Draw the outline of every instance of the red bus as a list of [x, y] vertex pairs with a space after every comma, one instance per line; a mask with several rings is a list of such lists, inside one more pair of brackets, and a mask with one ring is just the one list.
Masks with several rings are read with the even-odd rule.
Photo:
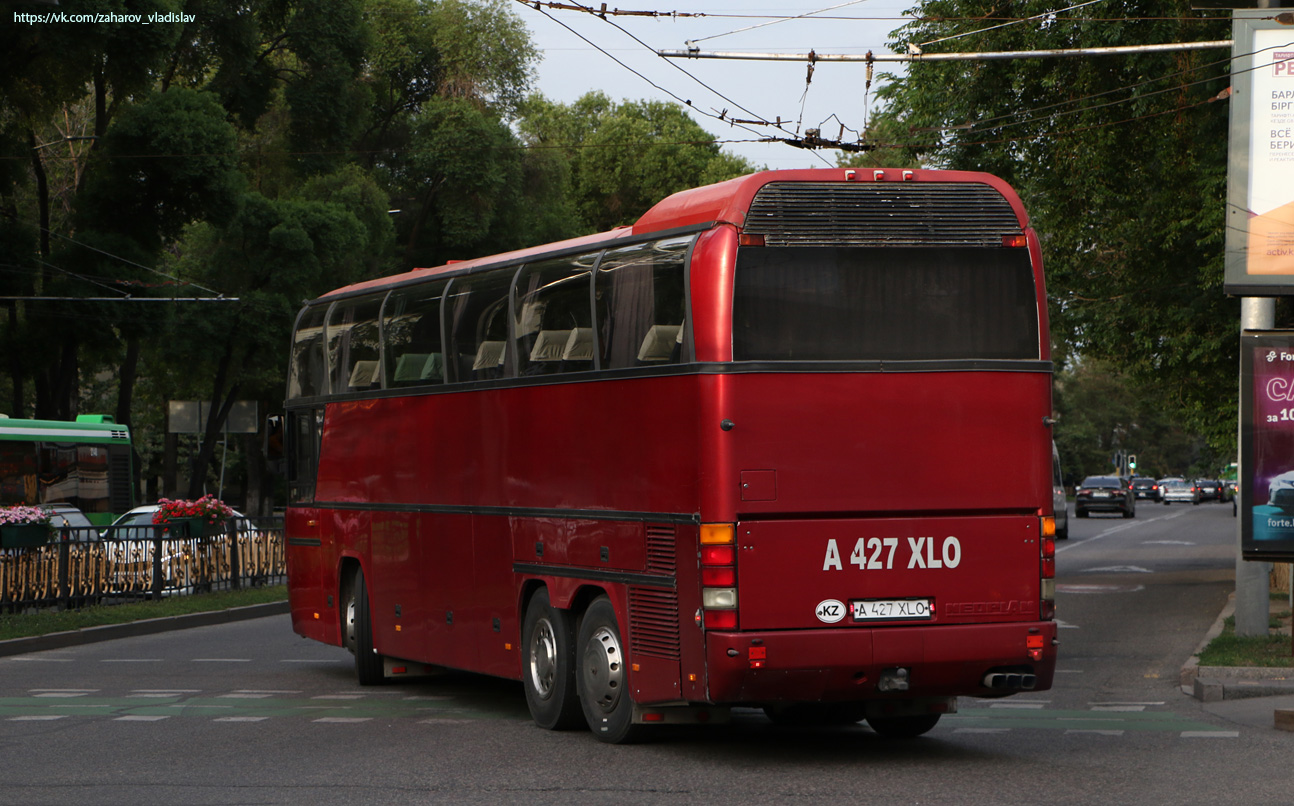
[[1051, 365], [1039, 242], [1015, 193], [998, 178], [968, 171], [816, 169], [764, 172], [669, 196], [630, 228], [360, 283], [309, 301], [295, 323], [288, 382], [288, 572], [293, 628], [303, 636], [351, 649], [362, 685], [438, 666], [520, 680], [534, 721], [550, 730], [587, 725], [604, 742], [629, 742], [659, 723], [724, 720], [732, 707], [760, 707], [777, 723], [861, 722], [888, 736], [922, 735], [963, 696], [992, 697], [1050, 688], [1056, 659], [1051, 471]]

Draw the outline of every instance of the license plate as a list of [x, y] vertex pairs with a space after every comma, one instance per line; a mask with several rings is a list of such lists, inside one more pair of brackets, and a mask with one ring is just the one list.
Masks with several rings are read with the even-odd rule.
[[1107, 498], [1111, 496], [1111, 493], [1107, 492], [1098, 492], [1093, 492], [1093, 497], [1100, 498]]
[[890, 599], [888, 600], [858, 600], [850, 602], [854, 621], [893, 620], [930, 620], [934, 613], [933, 603], [928, 599]]

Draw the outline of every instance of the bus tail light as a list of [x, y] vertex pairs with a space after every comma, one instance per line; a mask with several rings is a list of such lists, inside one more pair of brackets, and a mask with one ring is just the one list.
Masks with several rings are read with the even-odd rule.
[[736, 567], [735, 528], [733, 524], [703, 524], [700, 528], [700, 556], [701, 564], [703, 625], [706, 630], [735, 630], [738, 624], [737, 611], [738, 604]]
[[1046, 620], [1054, 619], [1055, 613], [1055, 578], [1056, 568], [1055, 523], [1054, 518], [1046, 517], [1041, 519], [1040, 562], [1040, 603], [1039, 614], [1041, 619]]

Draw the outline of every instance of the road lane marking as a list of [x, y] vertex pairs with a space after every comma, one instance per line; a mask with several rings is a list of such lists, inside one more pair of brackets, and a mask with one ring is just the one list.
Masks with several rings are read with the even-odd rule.
[[1238, 738], [1240, 734], [1238, 731], [1184, 731], [1179, 735], [1183, 738]]
[[1092, 537], [1075, 542], [1066, 541], [1066, 545], [1056, 547], [1055, 553], [1059, 554], [1074, 548], [1080, 547], [1126, 530], [1163, 520], [1173, 519], [1182, 516], [1187, 511], [1183, 510], [1147, 519], [1133, 520], [1105, 530]]
[[341, 723], [346, 724], [361, 723], [371, 721], [372, 717], [324, 717], [312, 720], [312, 722], [319, 723]]
[[155, 722], [165, 720], [171, 717], [163, 715], [125, 715], [116, 718], [112, 721], [141, 722]]
[[214, 719], [215, 722], [239, 722], [243, 723], [264, 721], [269, 719], [269, 717], [263, 716], [234, 716], [230, 717], [219, 717]]
[[52, 721], [67, 718], [68, 715], [25, 715], [21, 716], [8, 717], [6, 721]]

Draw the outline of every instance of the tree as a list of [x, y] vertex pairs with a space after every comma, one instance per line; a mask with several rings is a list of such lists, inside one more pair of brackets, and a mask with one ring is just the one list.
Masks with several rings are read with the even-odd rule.
[[[1008, 180], [1019, 190], [1043, 242], [1056, 353], [1109, 359], [1223, 452], [1234, 450], [1238, 304], [1222, 294], [1227, 128], [1226, 104], [1212, 102], [1227, 85], [1227, 58], [1215, 50], [1076, 58], [912, 63], [906, 77], [892, 77], [881, 93], [895, 119], [907, 127], [904, 149], [935, 166], [990, 171]], [[918, 20], [894, 32], [892, 46], [903, 51], [910, 42], [927, 50], [1000, 51], [1091, 47], [1224, 39], [1230, 30], [1225, 18], [1192, 17], [1186, 0], [1151, 0], [1103, 5], [1099, 21], [1039, 0], [1010, 5], [1012, 18], [1041, 17], [1018, 24], [999, 25], [1000, 5], [974, 0], [932, 0], [918, 4]], [[974, 31], [974, 35], [934, 45], [935, 40]], [[1111, 22], [1121, 11], [1130, 21]]]
[[307, 187], [306, 196], [317, 196], [331, 188], [330, 201], [301, 198], [273, 200], [256, 193], [247, 193], [235, 218], [225, 228], [199, 223], [187, 235], [177, 273], [201, 285], [220, 284], [237, 304], [189, 306], [178, 309], [161, 353], [185, 371], [175, 381], [177, 387], [209, 402], [211, 415], [204, 424], [202, 443], [192, 465], [189, 496], [199, 496], [230, 410], [238, 399], [275, 400], [281, 397], [290, 334], [301, 300], [316, 297], [320, 292], [360, 280], [373, 266], [372, 257], [390, 235], [390, 228], [376, 223], [387, 208], [387, 199], [369, 178], [349, 168]]
[[712, 137], [677, 105], [653, 101], [626, 101], [616, 104], [600, 92], [590, 92], [567, 107], [536, 96], [526, 107], [519, 127], [526, 142], [532, 146], [561, 149], [569, 162], [574, 203], [584, 232], [601, 231], [633, 222], [656, 202], [677, 191], [746, 174], [756, 169], [744, 159], [722, 152]]

